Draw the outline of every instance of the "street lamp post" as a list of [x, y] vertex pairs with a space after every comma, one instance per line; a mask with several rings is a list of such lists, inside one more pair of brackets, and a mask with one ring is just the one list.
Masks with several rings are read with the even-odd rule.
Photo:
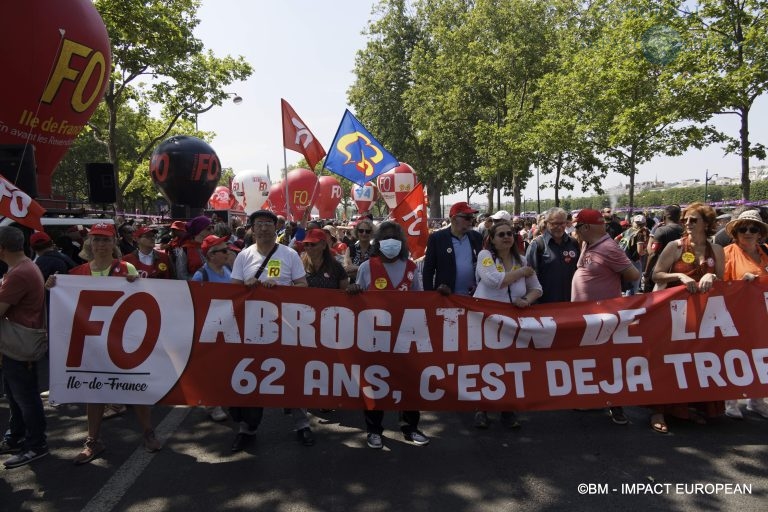
[[718, 175], [717, 173], [710, 176], [708, 173], [708, 169], [706, 170], [705, 171], [705, 183], [704, 198], [704, 202], [707, 203], [708, 201], [708, 183], [712, 180], [719, 176]]
[[[213, 102], [212, 104], [203, 109], [197, 110], [191, 110], [189, 111], [195, 114], [195, 130], [198, 131], [198, 115], [202, 113], [206, 112], [213, 108], [215, 105]], [[236, 93], [232, 92], [225, 93], [227, 97], [232, 97], [232, 101], [235, 105], [239, 105], [244, 100], [241, 96]]]

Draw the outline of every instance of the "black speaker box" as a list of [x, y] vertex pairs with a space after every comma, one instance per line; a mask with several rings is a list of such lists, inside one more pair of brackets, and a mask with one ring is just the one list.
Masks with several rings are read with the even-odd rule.
[[86, 163], [86, 171], [89, 188], [89, 202], [104, 204], [116, 202], [116, 182], [113, 163]]
[[13, 184], [33, 198], [37, 198], [37, 182], [35, 156], [35, 147], [32, 145], [21, 145], [0, 145], [0, 174]]

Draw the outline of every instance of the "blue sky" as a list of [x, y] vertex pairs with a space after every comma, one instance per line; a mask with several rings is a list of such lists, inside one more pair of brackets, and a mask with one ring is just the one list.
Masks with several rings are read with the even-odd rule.
[[[330, 144], [347, 105], [346, 93], [354, 79], [353, 70], [356, 51], [366, 46], [366, 38], [361, 34], [370, 20], [374, 0], [290, 0], [268, 1], [232, 0], [205, 0], [198, 14], [201, 20], [196, 35], [218, 56], [243, 55], [254, 68], [254, 73], [246, 82], [238, 83], [227, 89], [244, 97], [240, 105], [229, 103], [199, 115], [199, 129], [217, 133], [212, 145], [224, 166], [238, 171], [248, 169], [266, 170], [268, 164], [273, 181], [283, 166], [282, 134], [279, 99], [285, 98], [326, 148]], [[724, 157], [722, 149], [714, 146], [701, 151], [691, 151], [680, 157], [660, 157], [640, 167], [636, 181], [696, 179], [703, 180], [706, 170], [721, 177], [737, 177], [741, 171], [737, 157]], [[768, 145], [768, 99], [764, 96], [757, 101], [751, 117], [751, 139]], [[738, 133], [739, 124], [737, 116], [717, 116], [716, 125], [734, 135]], [[628, 182], [627, 178], [612, 173], [604, 184], [609, 187]], [[289, 165], [297, 162], [302, 156], [288, 150], [286, 159]], [[526, 188], [524, 195], [528, 198], [536, 198], [535, 181]], [[450, 196], [449, 200], [466, 200], [466, 193]], [[542, 190], [541, 199], [553, 197], [552, 190]], [[472, 200], [485, 199], [475, 195]]]

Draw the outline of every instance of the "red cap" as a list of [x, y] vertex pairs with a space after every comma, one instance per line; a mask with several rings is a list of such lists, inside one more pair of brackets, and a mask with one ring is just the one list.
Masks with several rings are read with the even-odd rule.
[[226, 236], [219, 237], [215, 235], [208, 235], [203, 241], [201, 245], [201, 249], [204, 255], [207, 255], [209, 249], [218, 245], [223, 244], [228, 242], [230, 237]]
[[592, 209], [581, 209], [576, 215], [574, 219], [575, 223], [580, 224], [602, 225], [606, 223], [602, 213], [596, 210]]
[[325, 231], [321, 229], [311, 229], [306, 233], [305, 237], [302, 241], [302, 243], [317, 243], [321, 241], [326, 241], [326, 236]]
[[44, 232], [34, 232], [30, 237], [29, 242], [32, 247], [49, 243], [51, 240], [50, 236]]
[[92, 226], [88, 234], [92, 236], [98, 236], [115, 237], [116, 235], [115, 228], [113, 224], [99, 223]]
[[171, 224], [170, 228], [173, 229], [186, 232], [186, 224], [184, 221], [178, 220], [176, 221], [175, 221]]
[[153, 228], [151, 228], [147, 226], [142, 226], [135, 230], [133, 234], [135, 238], [139, 238], [148, 233], [151, 233], [156, 234], [157, 230]]
[[242, 249], [236, 245], [232, 243], [229, 243], [226, 248], [237, 253], [239, 253]]
[[474, 209], [466, 202], [459, 202], [454, 204], [453, 204], [451, 208], [449, 213], [449, 217], [452, 217], [458, 214], [475, 214], [479, 211]]

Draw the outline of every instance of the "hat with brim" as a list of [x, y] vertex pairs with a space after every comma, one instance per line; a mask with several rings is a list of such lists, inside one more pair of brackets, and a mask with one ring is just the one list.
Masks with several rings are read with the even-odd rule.
[[224, 236], [208, 235], [202, 242], [201, 246], [201, 250], [205, 256], [211, 248], [220, 245], [225, 244], [229, 241], [230, 237], [228, 236]]
[[99, 223], [92, 226], [89, 232], [89, 235], [94, 236], [116, 237], [115, 228], [113, 224]]
[[302, 241], [302, 243], [313, 243], [315, 244], [321, 241], [325, 241], [326, 239], [325, 231], [321, 229], [312, 229], [306, 232], [305, 238]]
[[727, 233], [730, 237], [735, 239], [736, 235], [735, 231], [742, 225], [749, 223], [753, 223], [758, 225], [761, 231], [761, 236], [765, 238], [768, 233], [768, 224], [765, 223], [757, 210], [748, 210], [741, 213], [738, 217], [739, 218], [729, 221], [725, 228]]

